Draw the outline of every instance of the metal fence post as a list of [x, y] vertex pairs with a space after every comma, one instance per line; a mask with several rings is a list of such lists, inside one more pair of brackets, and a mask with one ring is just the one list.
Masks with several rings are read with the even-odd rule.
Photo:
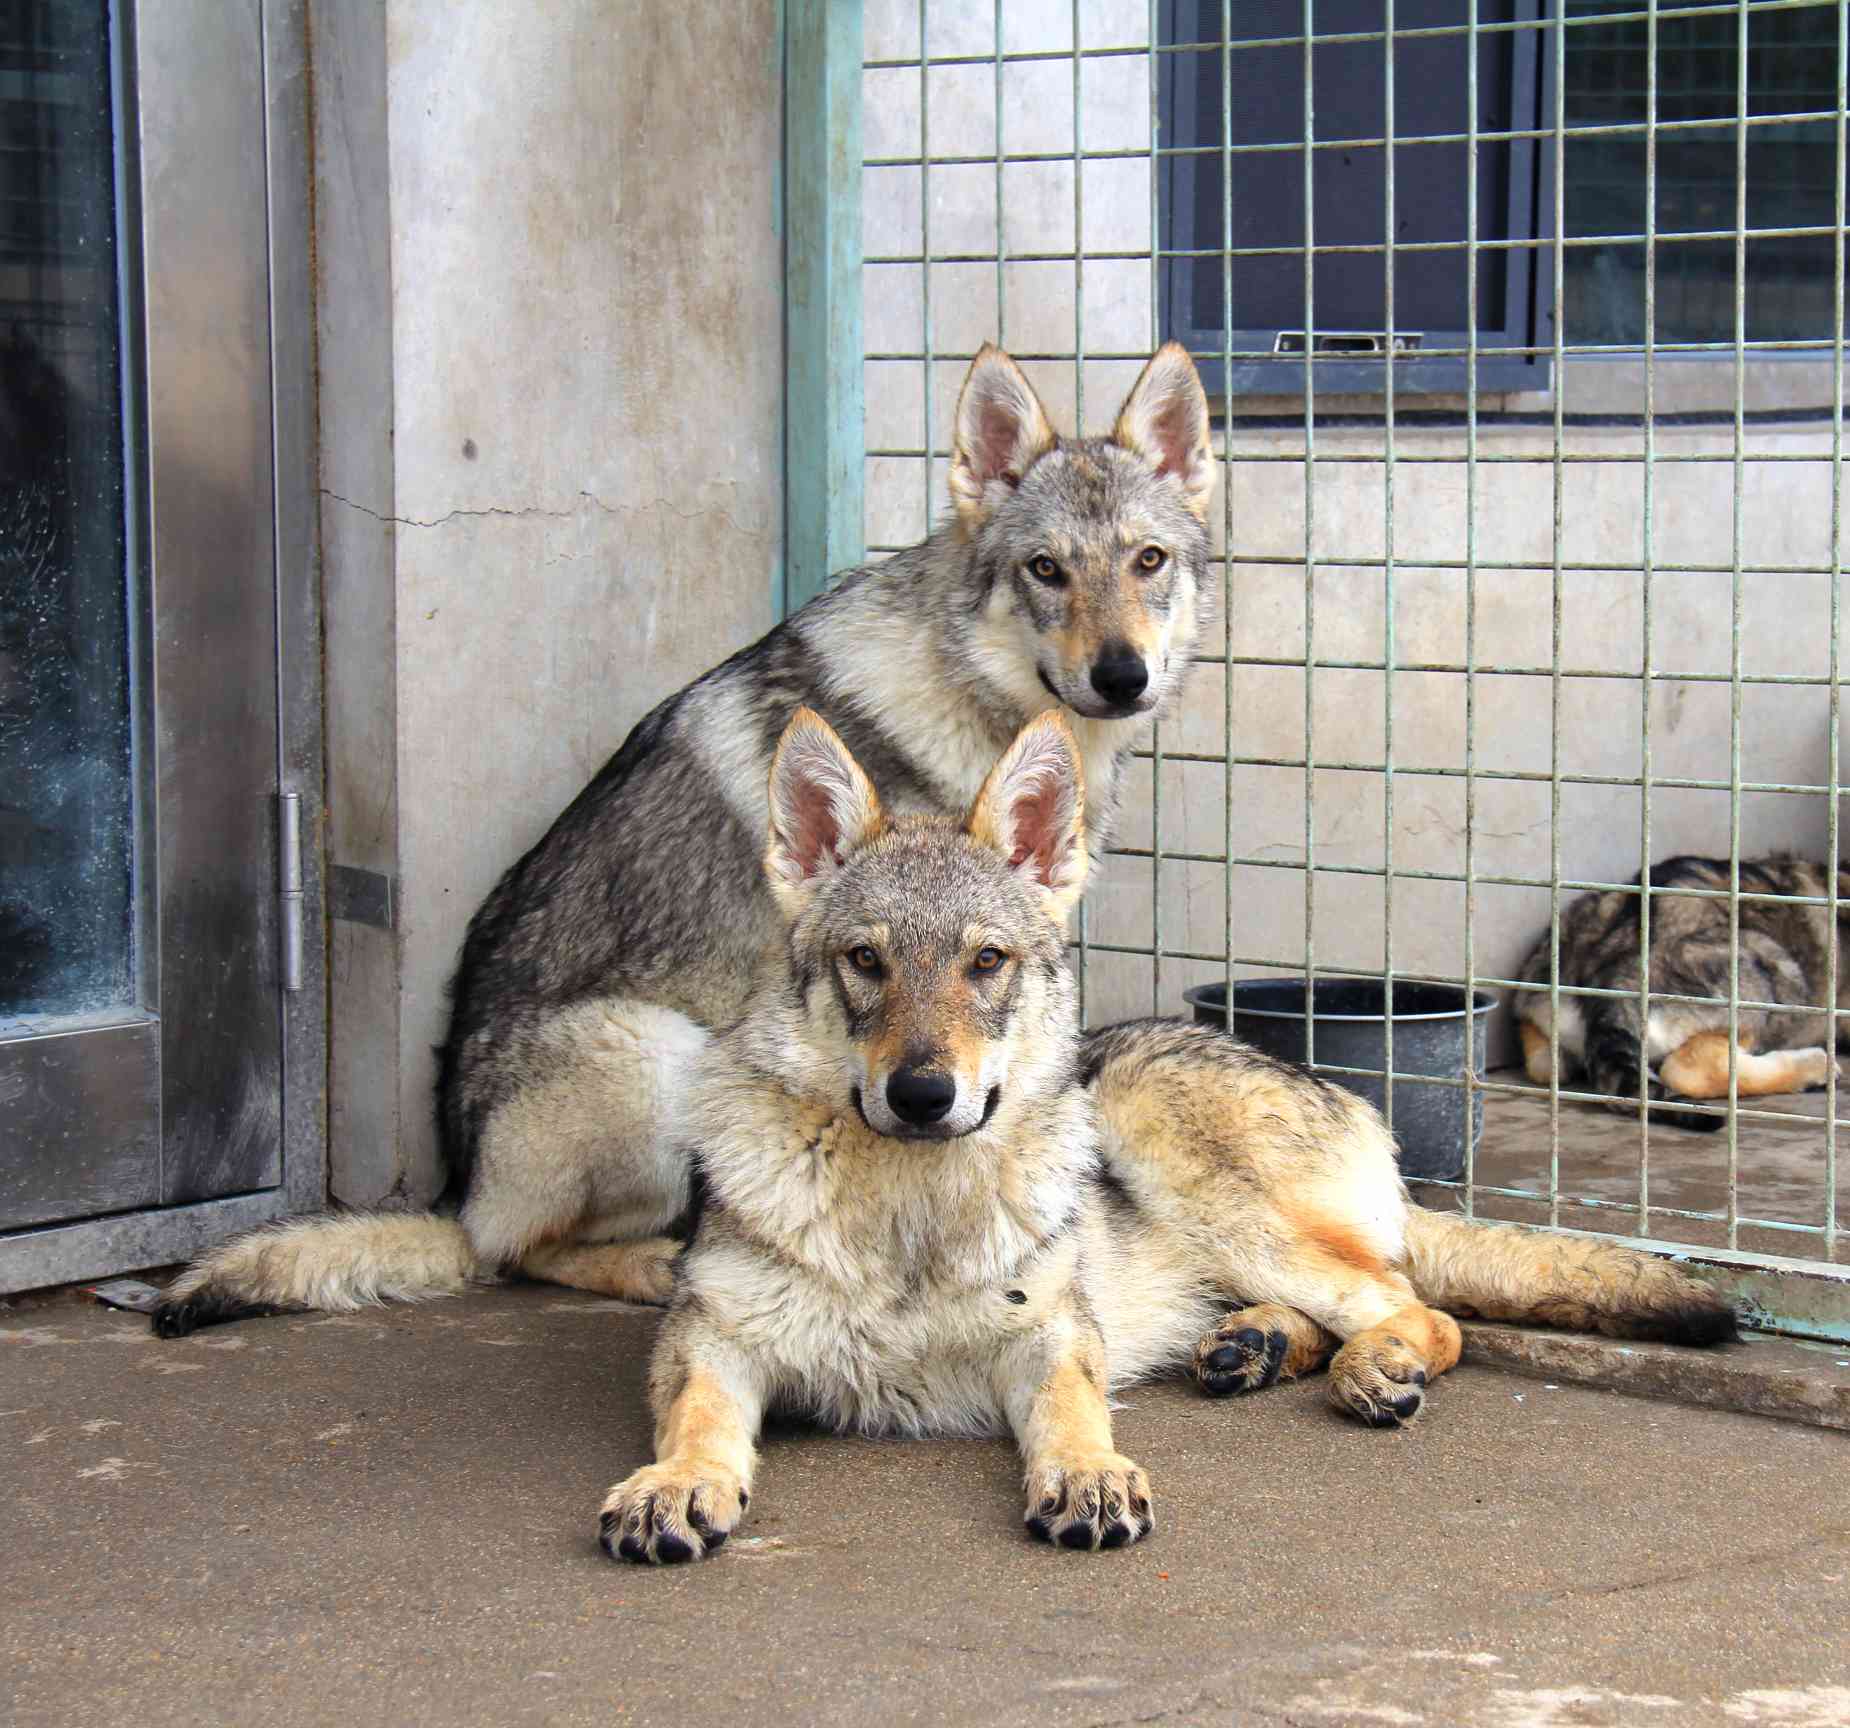
[[864, 415], [862, 289], [862, 7], [859, 0], [783, 0], [785, 55], [784, 233], [786, 265], [785, 538], [781, 612], [793, 611], [825, 588], [832, 576], [864, 561]]

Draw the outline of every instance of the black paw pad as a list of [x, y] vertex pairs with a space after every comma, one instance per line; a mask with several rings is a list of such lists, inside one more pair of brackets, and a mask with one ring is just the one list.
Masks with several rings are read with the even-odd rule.
[[252, 1318], [267, 1317], [295, 1311], [274, 1305], [240, 1301], [206, 1287], [183, 1299], [161, 1302], [151, 1313], [151, 1327], [156, 1335], [165, 1339], [182, 1338], [201, 1328]]
[[1252, 1327], [1243, 1327], [1230, 1335], [1201, 1361], [1196, 1375], [1204, 1391], [1217, 1396], [1262, 1389], [1276, 1383], [1289, 1342], [1281, 1331], [1264, 1332]]
[[1131, 1530], [1123, 1524], [1114, 1522], [1104, 1530], [1100, 1545], [1106, 1549], [1116, 1549], [1128, 1544], [1132, 1536]]
[[1059, 1537], [1060, 1545], [1068, 1549], [1089, 1551], [1093, 1545], [1091, 1528], [1085, 1524], [1071, 1524], [1061, 1531]]
[[188, 1336], [197, 1329], [199, 1321], [192, 1304], [187, 1302], [160, 1303], [152, 1312], [151, 1327], [156, 1336], [165, 1339], [174, 1339]]
[[664, 1564], [674, 1564], [691, 1560], [694, 1556], [694, 1549], [678, 1536], [668, 1532], [658, 1534], [656, 1544], [656, 1558]]
[[1038, 1515], [1030, 1515], [1024, 1520], [1027, 1531], [1036, 1539], [1046, 1542], [1053, 1542], [1052, 1527], [1046, 1519]]

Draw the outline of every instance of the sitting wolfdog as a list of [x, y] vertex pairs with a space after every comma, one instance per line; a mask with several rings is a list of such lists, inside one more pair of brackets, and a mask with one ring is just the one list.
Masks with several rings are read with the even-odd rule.
[[894, 808], [962, 812], [1024, 720], [1054, 706], [1074, 715], [1095, 833], [1109, 832], [1123, 765], [1143, 727], [1179, 690], [1213, 586], [1206, 513], [1214, 479], [1207, 400], [1187, 351], [1169, 343], [1146, 366], [1107, 437], [1058, 438], [1023, 372], [990, 346], [975, 358], [956, 408], [950, 477], [953, 517], [920, 546], [855, 574], [642, 720], [610, 762], [475, 912], [463, 949], [438, 1084], [438, 1115], [460, 1215], [354, 1214], [264, 1230], [223, 1245], [173, 1282], [154, 1324], [165, 1336], [268, 1308], [351, 1309], [369, 1302], [446, 1294], [504, 1270], [631, 1299], [666, 1300], [677, 1243], [666, 1234], [689, 1203], [689, 1168], [674, 1126], [687, 1072], [714, 1029], [732, 1022], [781, 929], [758, 868], [770, 752], [799, 703], [822, 712], [876, 772]]
[[1426, 1383], [1458, 1361], [1463, 1312], [1700, 1343], [1731, 1336], [1735, 1317], [1722, 1299], [1666, 1262], [1611, 1246], [1473, 1224], [1410, 1205], [1381, 1118], [1364, 1100], [1204, 1028], [1150, 1020], [1079, 1038], [1063, 926], [1088, 874], [1082, 746], [1057, 710], [1030, 722], [993, 770], [965, 819], [889, 815], [844, 743], [817, 714], [798, 710], [773, 758], [764, 874], [786, 926], [782, 968], [691, 1077], [686, 1120], [697, 1143], [703, 1205], [651, 1366], [657, 1459], [610, 1491], [600, 1525], [609, 1554], [659, 1563], [693, 1559], [722, 1546], [749, 1502], [761, 1416], [781, 1405], [860, 1432], [1014, 1433], [1024, 1456], [1028, 1529], [1069, 1549], [1118, 1548], [1153, 1528], [1149, 1479], [1114, 1447], [1108, 1401], [1113, 1388], [1190, 1362], [1207, 1391], [1245, 1391], [1330, 1361], [1332, 1399], [1368, 1424], [1393, 1426], [1419, 1412]]
[[[1728, 899], [1654, 894], [1650, 910], [1650, 1017], [1640, 1025], [1640, 894], [1608, 890], [1582, 894], [1561, 914], [1559, 984], [1626, 992], [1621, 998], [1561, 996], [1558, 1041], [1568, 1084], [1584, 1077], [1590, 1089], [1636, 1103], [1642, 1076], [1648, 1099], [1726, 1100], [1729, 1093], [1729, 998], [1735, 960]], [[1841, 947], [1844, 925], [1850, 922], [1850, 872], [1839, 869], [1839, 926], [1833, 931], [1828, 906], [1742, 901], [1738, 929], [1738, 1002], [1779, 1005], [1737, 1008], [1736, 1092], [1741, 1099], [1825, 1086], [1836, 1048], [1850, 1041], [1850, 1025], [1829, 1016], [1831, 960], [1836, 953], [1836, 1007], [1850, 1007], [1850, 976]], [[1740, 863], [1741, 893], [1826, 900], [1830, 881], [1823, 865], [1784, 854]], [[1530, 1080], [1548, 1085], [1553, 1071], [1551, 996], [1534, 990], [1516, 993], [1513, 1006]], [[1651, 867], [1652, 889], [1696, 889], [1726, 895], [1730, 886], [1729, 860], [1680, 856]], [[1669, 1108], [1650, 1112], [1653, 1120], [1699, 1132], [1724, 1127], [1724, 1112]], [[1546, 986], [1552, 975], [1551, 942], [1544, 934], [1525, 963], [1522, 979]]]

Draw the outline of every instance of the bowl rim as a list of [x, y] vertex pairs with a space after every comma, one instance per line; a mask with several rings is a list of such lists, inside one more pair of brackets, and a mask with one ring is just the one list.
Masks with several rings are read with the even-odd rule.
[[[1294, 1010], [1241, 1005], [1237, 998], [1240, 985], [1294, 986], [1303, 991], [1304, 981], [1291, 979], [1242, 979], [1234, 982], [1233, 1018], [1270, 1018], [1303, 1022], [1308, 1018], [1317, 1023], [1379, 1024], [1466, 1018], [1466, 1014], [1484, 1015], [1496, 1007], [1500, 999], [1492, 992], [1478, 987], [1473, 1005], [1468, 1011], [1462, 999], [1455, 1008], [1415, 1012], [1352, 1014], [1313, 1012], [1307, 1015], [1302, 1006]], [[1225, 1019], [1229, 1013], [1225, 981], [1194, 986], [1184, 991], [1184, 1000], [1196, 1007], [1212, 1010]], [[1315, 982], [1384, 985], [1383, 979], [1320, 973]], [[1462, 998], [1465, 986], [1406, 980], [1414, 988], [1453, 990]]]

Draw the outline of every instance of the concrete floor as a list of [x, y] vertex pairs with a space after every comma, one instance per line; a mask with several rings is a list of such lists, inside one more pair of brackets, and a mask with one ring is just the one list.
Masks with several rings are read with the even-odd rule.
[[358, 1317], [260, 1320], [163, 1345], [139, 1319], [64, 1297], [0, 1312], [0, 1719], [12, 1724], [321, 1723], [1168, 1723], [1625, 1724], [1850, 1723], [1850, 1436], [1460, 1368], [1411, 1432], [1370, 1433], [1334, 1416], [1315, 1381], [1217, 1405], [1176, 1384], [1133, 1392], [1118, 1420], [1120, 1442], [1154, 1477], [1159, 1527], [1139, 1548], [1097, 1556], [1045, 1550], [1020, 1531], [1015, 1460], [1006, 1444], [864, 1442], [795, 1431], [770, 1438], [750, 1519], [721, 1557], [664, 1573], [611, 1565], [594, 1548], [594, 1512], [605, 1486], [648, 1453], [641, 1383], [655, 1316], [540, 1286]]
[[[1742, 1119], [1738, 1124], [1737, 1203], [1741, 1217], [1818, 1226], [1825, 1222], [1827, 1156], [1824, 1093], [1754, 1099], [1752, 1108], [1779, 1114], [1780, 1120]], [[1611, 1209], [1611, 1203], [1637, 1203], [1642, 1144], [1637, 1119], [1600, 1106], [1564, 1101], [1560, 1108], [1562, 1225], [1629, 1236], [1641, 1234], [1635, 1214]], [[1550, 1169], [1550, 1114], [1547, 1098], [1488, 1093], [1476, 1167], [1481, 1184], [1548, 1194]], [[1729, 1153], [1726, 1133], [1700, 1134], [1655, 1125], [1649, 1135], [1649, 1198], [1653, 1207], [1726, 1215]], [[1746, 1251], [1850, 1263], [1850, 1121], [1840, 1120], [1839, 1239], [1829, 1251], [1822, 1235], [1742, 1225], [1737, 1246]], [[1715, 1248], [1729, 1245], [1725, 1223], [1676, 1217], [1660, 1210], [1647, 1232], [1659, 1238]], [[1486, 1193], [1477, 1206], [1481, 1215], [1533, 1223], [1550, 1221], [1545, 1198], [1539, 1202]], [[1527, 1084], [1520, 1070], [1508, 1069], [1490, 1076], [1500, 1083]], [[1447, 1205], [1430, 1186], [1422, 1191], [1429, 1204]], [[1573, 1205], [1577, 1197], [1608, 1203], [1605, 1207]], [[1850, 1112], [1850, 1088], [1839, 1107]]]

